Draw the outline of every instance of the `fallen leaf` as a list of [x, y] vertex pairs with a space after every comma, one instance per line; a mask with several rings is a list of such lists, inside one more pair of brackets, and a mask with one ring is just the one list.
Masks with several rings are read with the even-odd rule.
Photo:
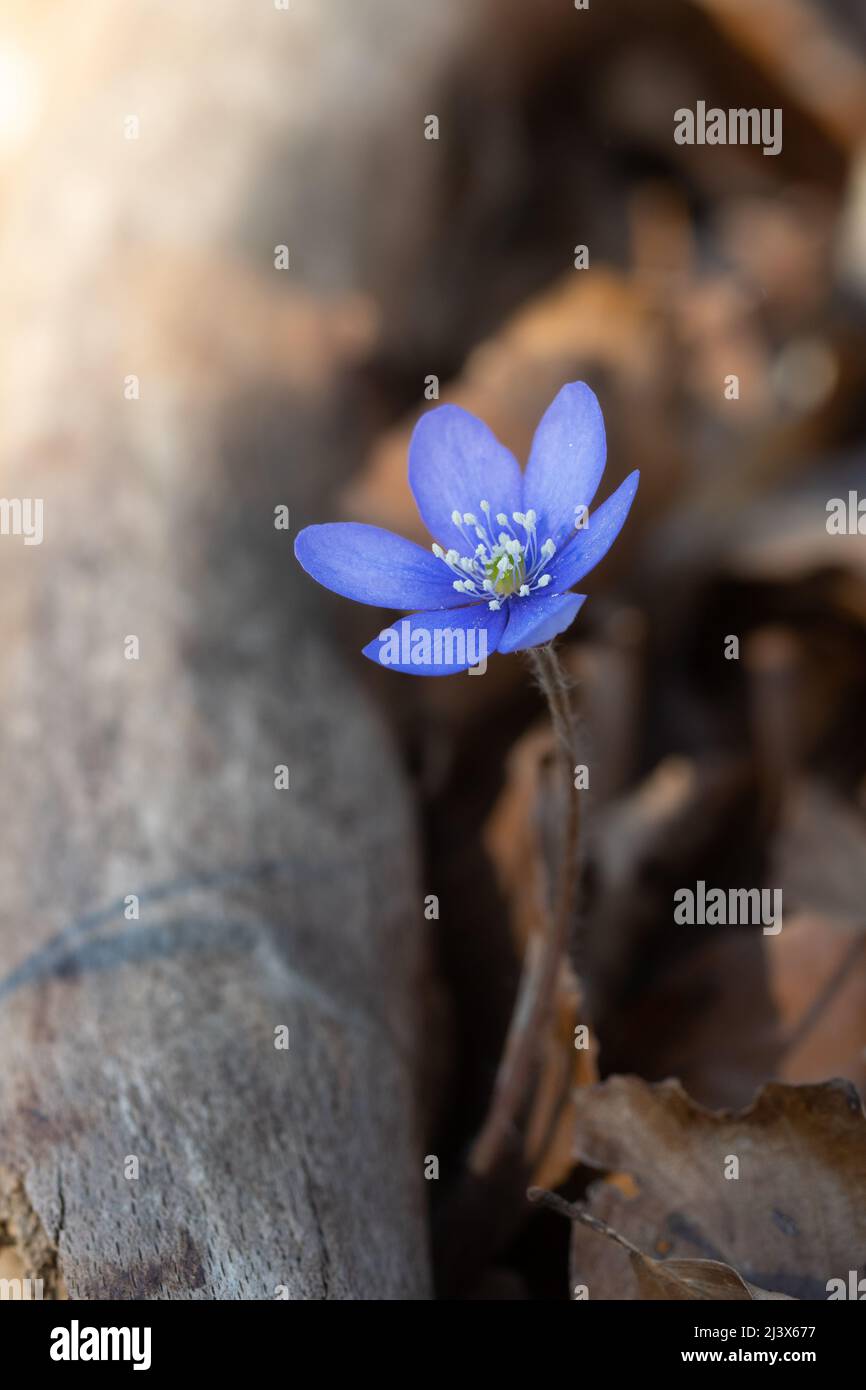
[[[740, 1112], [711, 1112], [693, 1102], [677, 1080], [651, 1085], [632, 1077], [616, 1076], [601, 1085], [576, 1092], [577, 1156], [597, 1169], [633, 1173], [639, 1192], [629, 1201], [618, 1184], [601, 1180], [588, 1192], [588, 1213], [620, 1233], [625, 1242], [643, 1253], [664, 1242], [672, 1260], [721, 1262], [758, 1289], [802, 1299], [826, 1299], [828, 1280], [866, 1271], [866, 1119], [855, 1087], [839, 1080], [812, 1086], [766, 1085], [749, 1108]], [[585, 1284], [592, 1299], [646, 1298], [628, 1250], [578, 1223], [573, 1230], [571, 1284]]]
[[730, 1267], [718, 1261], [706, 1260], [674, 1259], [667, 1261], [655, 1260], [636, 1253], [630, 1256], [641, 1298], [648, 1300], [767, 1300], [788, 1299], [788, 1295], [763, 1290], [745, 1280]]
[[[787, 1300], [789, 1295], [770, 1292], [748, 1282], [729, 1266], [717, 1260], [672, 1258], [664, 1258], [671, 1247], [669, 1242], [661, 1239], [656, 1242], [656, 1248], [662, 1257], [648, 1256], [603, 1220], [593, 1215], [580, 1203], [568, 1203], [556, 1193], [533, 1188], [527, 1194], [532, 1202], [549, 1207], [577, 1224], [609, 1240], [627, 1254], [637, 1285], [639, 1297], [645, 1300], [666, 1301], [707, 1300]], [[574, 1299], [586, 1297], [589, 1291], [585, 1284], [575, 1284], [573, 1291]]]

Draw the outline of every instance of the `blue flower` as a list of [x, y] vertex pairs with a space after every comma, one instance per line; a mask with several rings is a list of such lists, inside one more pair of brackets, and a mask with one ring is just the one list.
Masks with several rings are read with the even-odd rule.
[[483, 422], [456, 405], [443, 405], [423, 415], [414, 429], [409, 450], [409, 480], [420, 514], [435, 541], [429, 551], [387, 530], [354, 522], [307, 526], [296, 538], [295, 553], [303, 568], [320, 584], [355, 601], [411, 613], [363, 648], [364, 656], [393, 669], [419, 675], [446, 675], [477, 664], [493, 652], [512, 653], [547, 643], [570, 626], [586, 596], [570, 592], [604, 557], [623, 525], [639, 483], [636, 470], [590, 515], [589, 508], [601, 479], [606, 457], [604, 422], [596, 396], [583, 382], [565, 384], [545, 413], [536, 431], [525, 473]]

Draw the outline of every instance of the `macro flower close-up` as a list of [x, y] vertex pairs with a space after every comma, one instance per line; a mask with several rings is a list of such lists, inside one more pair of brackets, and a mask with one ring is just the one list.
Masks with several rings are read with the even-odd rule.
[[[392, 532], [361, 523], [331, 523], [306, 527], [297, 537], [294, 550], [303, 568], [323, 586], [358, 602], [400, 610], [413, 616], [402, 621], [400, 639], [388, 628], [364, 648], [365, 656], [389, 668], [419, 675], [449, 675], [496, 651], [507, 654], [546, 644], [570, 626], [586, 598], [572, 589], [602, 560], [624, 524], [637, 489], [640, 474], [635, 469], [597, 509], [589, 511], [605, 468], [606, 446], [603, 414], [595, 394], [584, 382], [565, 384], [544, 414], [536, 431], [525, 472], [484, 423], [457, 405], [443, 405], [422, 416], [413, 433], [409, 450], [409, 480], [420, 514], [434, 541], [429, 551]], [[448, 632], [449, 643], [434, 640]]]

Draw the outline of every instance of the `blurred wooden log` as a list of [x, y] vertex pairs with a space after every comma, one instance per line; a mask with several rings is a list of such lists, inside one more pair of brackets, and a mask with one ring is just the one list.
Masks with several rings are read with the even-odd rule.
[[[27, 1273], [76, 1298], [417, 1298], [430, 1292], [416, 1087], [423, 958], [423, 902], [415, 880], [410, 806], [389, 744], [322, 625], [325, 601], [293, 563], [292, 531], [323, 505], [354, 423], [333, 382], [367, 331], [352, 292], [357, 281], [351, 199], [359, 150], [372, 133], [360, 117], [392, 65], [377, 36], [383, 24], [400, 33], [414, 81], [448, 28], [442, 15], [411, 20], [390, 0], [326, 12], [245, 11], [222, 0], [202, 8], [152, 4], [132, 21], [104, 3], [72, 7], [68, 72], [10, 210], [0, 268], [18, 317], [3, 341], [5, 496], [43, 502], [43, 544], [0, 536], [0, 723], [3, 747], [0, 962], [0, 1245], [12, 1241]], [[274, 243], [286, 241], [306, 267], [307, 290], [288, 292], [273, 266]], [[231, 348], [253, 323], [268, 346], [251, 360]], [[318, 308], [314, 289], [329, 273], [344, 297]], [[292, 533], [274, 529], [274, 507], [291, 507]], [[141, 117], [139, 140], [123, 139], [128, 114]], [[262, 193], [289, 190], [276, 212]], [[275, 787], [278, 766], [289, 767], [289, 789]]]

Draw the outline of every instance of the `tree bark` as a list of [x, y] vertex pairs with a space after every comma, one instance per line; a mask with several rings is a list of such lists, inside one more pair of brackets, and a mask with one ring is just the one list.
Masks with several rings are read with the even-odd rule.
[[[43, 502], [43, 543], [0, 535], [0, 719], [2, 747], [0, 870], [0, 1243], [12, 1241], [30, 1275], [75, 1298], [423, 1298], [430, 1292], [418, 1111], [418, 1028], [424, 967], [423, 899], [415, 875], [411, 807], [389, 742], [357, 685], [358, 655], [340, 657], [326, 619], [333, 611], [296, 566], [290, 548], [298, 525], [321, 514], [345, 464], [355, 417], [338, 383], [341, 366], [369, 341], [370, 310], [357, 296], [358, 152], [371, 137], [359, 114], [386, 77], [380, 25], [398, 29], [420, 63], [434, 61], [434, 15], [410, 20], [394, 0], [285, 13], [216, 0], [203, 7], [151, 4], [131, 23], [106, 3], [76, 4], [69, 31], [54, 35], [59, 83], [37, 144], [15, 176], [0, 266], [16, 318], [3, 337], [4, 496]], [[296, 279], [273, 269], [276, 243], [289, 243]], [[291, 530], [275, 530], [274, 508], [290, 507]], [[141, 118], [137, 140], [123, 133], [128, 114]], [[289, 788], [274, 785], [279, 766], [288, 767]]]

